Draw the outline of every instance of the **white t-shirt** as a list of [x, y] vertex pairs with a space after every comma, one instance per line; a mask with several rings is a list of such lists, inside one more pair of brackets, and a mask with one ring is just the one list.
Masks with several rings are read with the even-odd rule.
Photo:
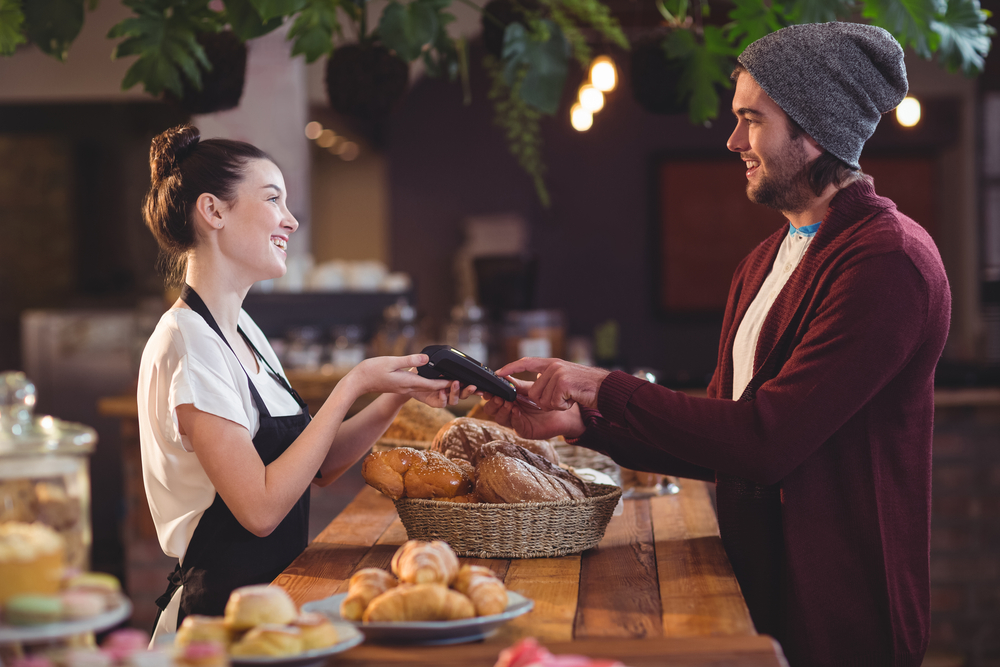
[[[247, 375], [235, 354], [198, 313], [184, 308], [173, 308], [163, 315], [145, 347], [141, 360], [137, 393], [143, 480], [149, 505], [160, 545], [165, 554], [182, 560], [195, 529], [203, 513], [214, 501], [216, 490], [199, 462], [187, 436], [180, 436], [176, 411], [178, 405], [191, 404], [198, 409], [244, 426], [253, 438], [259, 426], [259, 415], [249, 390]], [[301, 413], [301, 409], [289, 392], [270, 376], [265, 364], [258, 362], [259, 369], [247, 369], [271, 416], [287, 416]], [[241, 310], [238, 321], [240, 327], [275, 371], [284, 374], [279, 362], [266, 338], [246, 312]]]
[[794, 270], [798, 265], [819, 228], [821, 223], [817, 223], [796, 229], [790, 225], [789, 232], [782, 243], [769, 273], [740, 324], [735, 339], [732, 353], [734, 371], [732, 400], [739, 400], [753, 376], [754, 361], [758, 338], [764, 322], [774, 302]]

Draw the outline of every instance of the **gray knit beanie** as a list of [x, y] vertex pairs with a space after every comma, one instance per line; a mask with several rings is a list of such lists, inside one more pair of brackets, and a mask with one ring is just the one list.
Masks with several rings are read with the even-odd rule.
[[873, 133], [882, 114], [894, 109], [905, 96], [908, 88], [902, 48], [889, 32], [879, 27], [847, 22], [791, 25], [767, 35], [749, 45], [738, 58], [739, 62], [768, 95], [822, 147], [855, 169], [860, 169], [858, 162], [864, 144]]

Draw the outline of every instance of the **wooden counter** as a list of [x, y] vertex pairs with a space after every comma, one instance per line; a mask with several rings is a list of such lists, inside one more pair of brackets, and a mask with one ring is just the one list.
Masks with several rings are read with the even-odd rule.
[[[786, 665], [779, 646], [771, 638], [756, 635], [747, 609], [720, 541], [715, 515], [704, 483], [681, 479], [682, 490], [678, 495], [625, 500], [623, 514], [613, 518], [600, 545], [581, 554], [555, 558], [525, 559], [460, 559], [464, 562], [486, 565], [502, 576], [508, 588], [534, 600], [534, 610], [505, 624], [494, 635], [475, 643], [443, 647], [383, 646], [367, 643], [338, 656], [338, 665], [494, 665], [500, 650], [530, 635], [555, 653], [576, 653], [623, 660], [631, 667], [650, 665]], [[391, 501], [367, 486], [353, 501], [274, 582], [286, 589], [299, 604], [344, 592], [351, 573], [363, 567], [388, 568], [392, 553], [408, 538]]]

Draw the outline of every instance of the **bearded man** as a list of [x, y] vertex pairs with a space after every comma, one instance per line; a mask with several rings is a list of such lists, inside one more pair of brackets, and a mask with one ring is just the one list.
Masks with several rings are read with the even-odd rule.
[[486, 411], [529, 438], [559, 435], [608, 455], [627, 468], [716, 481], [720, 533], [757, 630], [778, 638], [791, 665], [918, 667], [926, 650], [930, 627], [929, 544], [934, 371], [946, 341], [950, 318], [950, 291], [939, 253], [927, 232], [876, 193], [872, 180], [861, 173], [857, 159], [880, 118], [904, 98], [907, 88], [902, 48], [886, 30], [848, 22], [788, 26], [753, 43], [739, 56], [733, 105], [736, 127], [726, 145], [745, 161], [748, 198], [782, 212], [789, 222], [753, 250], [737, 268], [727, 300], [716, 368], [705, 399], [688, 396], [625, 374], [548, 359], [523, 358], [497, 371], [503, 376], [532, 370], [539, 379], [517, 386], [543, 410], [528, 410], [492, 397]]

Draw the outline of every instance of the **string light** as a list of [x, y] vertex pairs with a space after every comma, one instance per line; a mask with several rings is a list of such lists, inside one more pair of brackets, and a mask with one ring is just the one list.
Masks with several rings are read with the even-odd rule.
[[609, 56], [601, 55], [594, 59], [591, 65], [589, 76], [591, 84], [598, 90], [604, 92], [609, 92], [615, 89], [617, 82], [617, 72], [613, 61]]
[[578, 99], [581, 106], [592, 113], [599, 111], [603, 108], [605, 102], [603, 93], [594, 86], [590, 84], [585, 84], [580, 87], [578, 94]]
[[311, 121], [305, 127], [305, 136], [311, 140], [316, 140], [320, 136], [323, 131], [323, 127], [319, 122]]
[[575, 103], [571, 109], [571, 123], [574, 129], [581, 132], [587, 131], [593, 125], [593, 114], [579, 103]]
[[913, 127], [919, 123], [921, 118], [921, 106], [919, 101], [913, 97], [907, 95], [896, 108], [896, 114], [897, 120], [903, 127]]

